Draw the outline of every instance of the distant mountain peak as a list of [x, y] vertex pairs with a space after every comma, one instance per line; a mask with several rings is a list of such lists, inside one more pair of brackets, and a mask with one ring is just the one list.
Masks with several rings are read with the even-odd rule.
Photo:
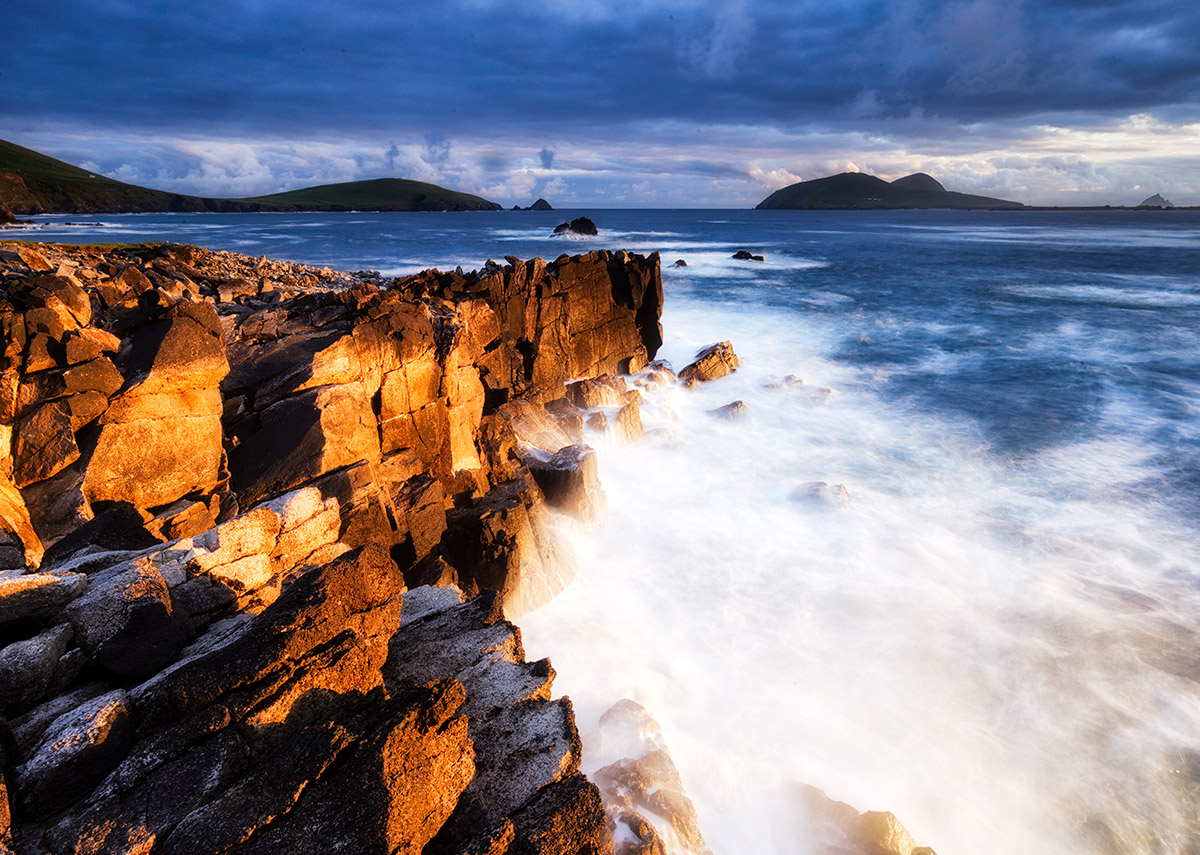
[[1160, 194], [1157, 193], [1140, 202], [1139, 207], [1175, 208], [1175, 205]]
[[923, 190], [935, 192], [946, 192], [946, 188], [938, 181], [931, 176], [923, 172], [919, 172], [902, 177], [891, 182], [895, 186], [918, 190]]

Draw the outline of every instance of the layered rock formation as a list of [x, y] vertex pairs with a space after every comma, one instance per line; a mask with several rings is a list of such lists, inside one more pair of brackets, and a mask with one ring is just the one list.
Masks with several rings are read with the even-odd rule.
[[598, 852], [612, 849], [599, 791], [578, 772], [579, 740], [568, 700], [550, 700], [550, 663], [525, 663], [519, 633], [502, 615], [553, 595], [570, 571], [570, 552], [556, 536], [553, 508], [587, 519], [603, 505], [592, 452], [582, 442], [584, 422], [607, 424], [616, 440], [640, 437], [637, 397], [617, 375], [642, 368], [661, 344], [659, 260], [617, 252], [489, 265], [475, 273], [430, 271], [401, 281], [288, 265], [181, 246], [89, 248], [0, 245], [0, 478], [0, 844], [22, 852], [383, 852]]

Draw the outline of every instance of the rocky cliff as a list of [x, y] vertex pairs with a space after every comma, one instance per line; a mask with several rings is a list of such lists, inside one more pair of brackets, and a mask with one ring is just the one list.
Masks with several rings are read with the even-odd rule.
[[586, 518], [602, 504], [592, 451], [580, 442], [585, 419], [623, 441], [641, 435], [637, 396], [619, 375], [642, 368], [661, 344], [659, 258], [601, 251], [548, 263], [511, 258], [473, 273], [431, 271], [397, 281], [178, 246], [88, 247], [0, 244], [0, 549], [0, 847], [21, 853], [390, 852], [602, 852], [612, 848], [599, 790], [578, 772], [580, 748], [569, 699], [552, 700], [549, 662], [525, 662], [519, 631], [504, 615], [551, 596], [570, 573], [570, 551], [556, 535], [554, 509]]

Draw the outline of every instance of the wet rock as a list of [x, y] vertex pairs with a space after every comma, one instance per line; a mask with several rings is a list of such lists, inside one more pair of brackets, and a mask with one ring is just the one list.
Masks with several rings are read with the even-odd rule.
[[615, 442], [623, 444], [635, 442], [643, 438], [644, 430], [640, 415], [640, 407], [635, 403], [630, 403], [621, 407], [617, 412], [612, 424], [612, 430]]
[[562, 234], [566, 233], [584, 235], [598, 235], [598, 230], [594, 222], [586, 217], [580, 217], [574, 219], [568, 223], [562, 223], [555, 227], [554, 234]]
[[790, 498], [796, 501], [841, 508], [851, 507], [852, 503], [847, 488], [841, 484], [830, 485], [823, 481], [806, 482], [799, 486], [791, 492]]
[[0, 571], [0, 625], [56, 610], [80, 596], [87, 587], [88, 581], [86, 575], [74, 573], [24, 573], [17, 571]]
[[58, 662], [73, 634], [69, 626], [61, 625], [44, 632], [34, 638], [12, 643], [0, 650], [0, 710], [7, 712], [23, 712], [44, 697], [53, 679]]
[[581, 855], [599, 855], [612, 851], [612, 838], [606, 824], [602, 801], [597, 787], [579, 773], [546, 787], [522, 809], [513, 815], [514, 839], [512, 852], [527, 855], [558, 855], [562, 853], [577, 853]]
[[571, 438], [556, 419], [552, 417], [543, 407], [526, 400], [518, 400], [503, 405], [499, 411], [507, 419], [516, 438], [521, 442], [532, 447], [552, 454], [572, 444]]
[[785, 389], [799, 387], [804, 385], [803, 379], [794, 374], [790, 374], [781, 380], [766, 384], [764, 388], [771, 390]]
[[174, 611], [167, 585], [157, 570], [141, 559], [93, 576], [86, 592], [67, 607], [66, 615], [74, 628], [79, 644], [88, 654], [93, 664], [120, 679], [144, 678], [172, 662], [187, 640], [189, 627]]
[[603, 510], [605, 503], [604, 494], [599, 482], [598, 467], [594, 450], [586, 445], [571, 445], [544, 459], [531, 455], [527, 456], [524, 461], [549, 504], [581, 520], [594, 520]]
[[668, 751], [660, 726], [643, 707], [629, 699], [624, 699], [613, 705], [600, 719], [596, 749], [603, 757], [622, 757], [599, 770], [593, 777], [603, 796], [605, 808], [613, 825], [619, 829], [617, 855], [627, 855], [664, 849], [671, 851], [687, 851], [701, 855], [709, 850], [699, 829], [697, 814]]
[[721, 420], [732, 421], [743, 418], [749, 414], [749, 409], [742, 400], [737, 400], [718, 408], [707, 411], [709, 415]]
[[931, 848], [917, 846], [908, 832], [890, 812], [873, 811], [861, 813], [850, 805], [833, 800], [821, 790], [810, 785], [797, 783], [790, 786], [790, 797], [804, 811], [803, 836], [812, 842], [816, 855], [936, 855]]
[[587, 408], [607, 406], [619, 406], [625, 403], [624, 397], [627, 391], [626, 381], [622, 378], [609, 375], [602, 375], [595, 378], [590, 378], [577, 381], [567, 386], [568, 399], [578, 408]]
[[678, 373], [679, 380], [688, 384], [712, 381], [736, 371], [739, 366], [739, 361], [730, 343], [726, 341], [711, 345], [697, 352], [695, 360]]
[[132, 715], [125, 691], [116, 690], [85, 702], [55, 719], [28, 761], [17, 769], [17, 781], [24, 809], [31, 817], [42, 818], [66, 806], [89, 791], [123, 759], [129, 748], [133, 730]]
[[759, 262], [764, 262], [765, 260], [764, 256], [753, 254], [746, 250], [739, 250], [730, 257], [736, 260], [747, 260]]
[[447, 513], [447, 528], [442, 544], [443, 554], [458, 572], [460, 583], [470, 595], [486, 589], [500, 592], [509, 608], [519, 610], [532, 585], [550, 584], [549, 580], [558, 578], [564, 565], [573, 569], [574, 562], [568, 546], [555, 537], [547, 519], [540, 490], [530, 476], [523, 476], [494, 488], [486, 495]]
[[[427, 854], [485, 850], [509, 838], [522, 842], [510, 851], [582, 852], [603, 834], [603, 811], [588, 811], [600, 801], [588, 802], [587, 782], [575, 780], [581, 747], [568, 700], [550, 701], [553, 672], [546, 660], [526, 664], [518, 629], [504, 619], [499, 597], [491, 591], [460, 605], [452, 591], [435, 596], [414, 591], [418, 616], [403, 625], [393, 640], [385, 675], [389, 685], [419, 684], [434, 674], [453, 674], [466, 688], [465, 711], [476, 750], [476, 773], [446, 824], [426, 850]], [[542, 849], [535, 841], [555, 839], [568, 849]], [[552, 838], [555, 829], [566, 838]]]
[[680, 268], [688, 266], [687, 262], [683, 259], [677, 259], [671, 266], [674, 268]]

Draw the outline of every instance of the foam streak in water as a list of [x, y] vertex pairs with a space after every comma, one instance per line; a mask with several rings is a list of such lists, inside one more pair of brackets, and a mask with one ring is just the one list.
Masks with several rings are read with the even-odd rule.
[[[612, 512], [601, 530], [578, 534], [581, 577], [562, 597], [521, 620], [530, 652], [554, 657], [560, 691], [573, 697], [584, 731], [612, 701], [631, 696], [659, 718], [700, 814], [703, 830], [715, 852], [795, 852], [795, 816], [780, 806], [783, 783], [804, 780], [861, 809], [892, 809], [918, 838], [943, 853], [1182, 852], [1195, 829], [1200, 667], [1195, 654], [1200, 613], [1194, 544], [1153, 506], [1132, 505], [1118, 488], [1123, 466], [1142, 473], [1148, 460], [1134, 438], [1114, 433], [1017, 460], [993, 452], [971, 426], [879, 398], [869, 377], [814, 353], [827, 333], [796, 318], [725, 312], [690, 303], [665, 321], [679, 335], [667, 346], [678, 367], [696, 344], [730, 337], [744, 359], [739, 374], [693, 391], [674, 389], [651, 398], [645, 409], [648, 425], [657, 411], [672, 434], [634, 447], [602, 452], [602, 475]], [[814, 481], [847, 485], [850, 506], [811, 500], [795, 488]], [[747, 402], [751, 417], [734, 423], [714, 421], [705, 412], [735, 398]], [[805, 377], [803, 386], [763, 387], [788, 373]], [[1111, 463], [1109, 487], [1097, 459]]]

